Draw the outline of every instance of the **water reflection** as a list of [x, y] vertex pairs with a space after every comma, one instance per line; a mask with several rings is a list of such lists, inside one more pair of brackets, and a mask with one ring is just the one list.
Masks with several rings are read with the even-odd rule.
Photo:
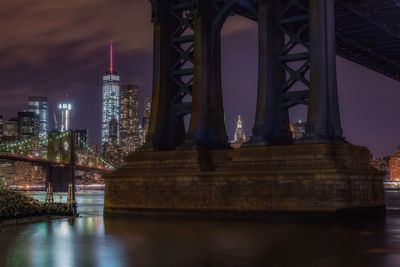
[[124, 258], [119, 254], [123, 251], [118, 241], [111, 237], [105, 237], [103, 219], [100, 217], [84, 218], [68, 220], [62, 220], [45, 223], [41, 223], [28, 226], [22, 231], [18, 235], [14, 242], [8, 247], [8, 251], [2, 251], [2, 254], [7, 255], [0, 266], [21, 266], [44, 267], [52, 267], [57, 266], [61, 267], [78, 266], [124, 266], [117, 260]]
[[[78, 191], [76, 194], [76, 198], [78, 205], [78, 213], [82, 216], [97, 216], [103, 214], [104, 192], [102, 191]], [[40, 201], [44, 202], [46, 197], [44, 192], [27, 192], [26, 194], [39, 200]], [[57, 202], [67, 202], [67, 193], [54, 193], [54, 200]]]
[[126, 259], [126, 266], [283, 266], [382, 266], [384, 253], [380, 253], [380, 249], [386, 247], [384, 235], [380, 235], [375, 229], [382, 229], [384, 222], [377, 222], [360, 225], [346, 224], [293, 224], [271, 223], [216, 223], [211, 222], [195, 223], [171, 222], [167, 223], [155, 222], [150, 223], [138, 221], [131, 225], [127, 232], [125, 220], [113, 219], [105, 219], [106, 234], [119, 236], [123, 246], [128, 248], [131, 253]]
[[[0, 266], [11, 267], [27, 266], [38, 267], [90, 266], [111, 267], [127, 266], [144, 267], [186, 266], [195, 267], [222, 266], [252, 266], [297, 266], [349, 267], [366, 266], [389, 267], [400, 266], [400, 215], [391, 214], [385, 220], [369, 221], [358, 220], [336, 223], [286, 223], [270, 222], [258, 223], [155, 221], [143, 221], [126, 218], [102, 218], [99, 208], [90, 203], [100, 196], [96, 193], [83, 196], [83, 203], [80, 207], [84, 216], [80, 218], [7, 228], [0, 230], [0, 243], [2, 247], [0, 254]], [[400, 193], [394, 193], [393, 200], [389, 203], [399, 203]], [[87, 213], [86, 209], [97, 211], [95, 216]]]

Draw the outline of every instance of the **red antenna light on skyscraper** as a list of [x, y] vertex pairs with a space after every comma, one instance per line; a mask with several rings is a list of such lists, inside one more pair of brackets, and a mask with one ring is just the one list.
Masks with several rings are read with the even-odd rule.
[[114, 73], [113, 72], [113, 43], [114, 42], [110, 41], [110, 49], [109, 47], [110, 52], [109, 50], [110, 55], [109, 70], [110, 74]]

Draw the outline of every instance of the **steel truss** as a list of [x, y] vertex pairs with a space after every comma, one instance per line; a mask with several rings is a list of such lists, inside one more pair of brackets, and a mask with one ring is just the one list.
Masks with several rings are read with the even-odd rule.
[[[286, 80], [281, 89], [280, 90], [280, 96], [282, 108], [288, 109], [296, 105], [301, 104], [307, 105], [308, 103], [310, 82], [309, 81], [309, 71], [310, 67], [309, 50], [309, 43], [305, 41], [308, 37], [309, 24], [308, 19], [309, 16], [307, 4], [299, 0], [287, 1], [286, 5], [279, 16], [278, 23], [280, 31], [285, 35], [285, 43], [280, 52], [278, 58], [279, 66], [285, 71]], [[300, 84], [307, 90], [292, 90], [295, 86]]]
[[[290, 143], [291, 137], [289, 127], [289, 109], [300, 104], [308, 106], [307, 139], [311, 142], [343, 141], [337, 95], [335, 55], [337, 54], [400, 81], [400, 6], [397, 0], [317, 0], [168, 0], [151, 0], [155, 30], [155, 54], [153, 99], [148, 142], [153, 149], [173, 149], [180, 145], [212, 147], [224, 147], [227, 140], [222, 106], [220, 33], [226, 19], [234, 13], [259, 22], [259, 77], [256, 120], [253, 130], [254, 145]], [[184, 116], [191, 114], [189, 128], [185, 129]]]
[[336, 9], [335, 7], [336, 16], [337, 53], [341, 56], [394, 79], [400, 80], [400, 8], [399, 1], [391, 0], [336, 0]]
[[170, 5], [170, 15], [176, 22], [177, 27], [173, 32], [171, 36], [171, 47], [178, 55], [177, 59], [171, 67], [170, 74], [170, 78], [179, 89], [178, 93], [173, 97], [171, 105], [172, 105], [172, 117], [181, 117], [190, 113], [191, 111], [191, 101], [193, 82], [193, 57], [194, 43], [193, 20], [193, 16], [192, 1], [173, 0]]

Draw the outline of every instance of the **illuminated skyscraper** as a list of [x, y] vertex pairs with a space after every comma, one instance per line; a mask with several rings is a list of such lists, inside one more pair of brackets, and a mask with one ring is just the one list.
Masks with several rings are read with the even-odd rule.
[[7, 121], [4, 122], [3, 130], [3, 134], [2, 141], [14, 141], [18, 139], [18, 118], [12, 118]]
[[299, 120], [299, 121], [294, 123], [290, 125], [290, 127], [292, 134], [292, 138], [296, 140], [298, 140], [304, 137], [305, 136], [306, 122]]
[[150, 118], [151, 108], [151, 97], [148, 97], [146, 98], [145, 99], [144, 113], [143, 120], [143, 128], [142, 143], [145, 143], [146, 139], [146, 136], [148, 132]]
[[49, 129], [48, 118], [48, 101], [47, 97], [31, 96], [28, 99], [28, 111], [36, 113], [39, 117], [39, 122], [40, 126], [39, 131], [39, 136], [42, 140], [47, 138], [47, 133]]
[[[110, 137], [109, 130], [109, 124], [112, 118], [116, 118], [117, 124], [119, 124], [119, 106], [120, 88], [119, 81], [120, 83], [120, 78], [114, 70], [113, 63], [113, 47], [111, 41], [110, 46], [110, 54], [109, 69], [103, 77], [103, 87], [102, 122], [102, 146], [109, 141]], [[117, 129], [117, 142], [119, 145], [119, 129]]]
[[56, 123], [56, 127], [58, 131], [62, 132], [70, 130], [70, 122], [72, 110], [72, 104], [67, 102], [62, 102], [58, 104], [57, 109]]
[[400, 147], [396, 150], [395, 154], [390, 157], [389, 162], [389, 179], [392, 180], [400, 180]]
[[145, 143], [144, 128], [143, 130], [142, 124], [139, 124], [138, 130], [140, 139], [140, 143], [143, 144]]
[[1, 140], [1, 139], [3, 135], [4, 120], [2, 115], [0, 115], [0, 142]]
[[138, 110], [139, 106], [138, 97], [138, 86], [130, 84], [131, 85], [122, 85], [120, 89], [120, 119], [119, 123], [120, 129], [120, 146], [122, 157], [126, 157], [129, 153], [134, 152], [136, 148], [140, 146], [141, 142], [138, 129], [139, 125]]
[[236, 148], [241, 146], [246, 140], [245, 131], [244, 133], [243, 124], [240, 114], [237, 120], [236, 131], [235, 129], [234, 139], [231, 143], [232, 147]]
[[80, 130], [74, 130], [74, 137], [75, 149], [85, 149], [85, 147], [88, 143], [88, 130], [86, 129], [82, 129]]
[[39, 132], [40, 126], [39, 121], [39, 115], [34, 112], [21, 111], [23, 112], [18, 112], [18, 139], [21, 140], [39, 137]]
[[239, 115], [237, 120], [237, 124], [234, 137], [234, 141], [246, 141], [246, 137], [243, 128], [243, 123], [240, 115]]
[[117, 119], [114, 117], [110, 119], [109, 126], [109, 140], [103, 144], [103, 153], [105, 160], [112, 164], [114, 167], [118, 167], [120, 165], [120, 161], [121, 157], [117, 138], [118, 136], [118, 123]]

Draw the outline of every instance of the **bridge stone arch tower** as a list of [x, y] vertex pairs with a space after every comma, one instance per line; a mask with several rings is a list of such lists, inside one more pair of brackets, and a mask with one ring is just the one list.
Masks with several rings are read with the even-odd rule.
[[[344, 141], [341, 128], [336, 78], [335, 17], [334, 0], [151, 0], [154, 29], [154, 73], [152, 103], [149, 128], [145, 146], [127, 158], [127, 165], [105, 177], [105, 213], [132, 213], [143, 215], [166, 213], [191, 214], [205, 213], [264, 214], [271, 212], [289, 212], [334, 213], [340, 210], [363, 210], [384, 212], [382, 177], [369, 165], [370, 153], [366, 148], [354, 146]], [[225, 130], [221, 83], [221, 50], [220, 31], [227, 17], [233, 14], [237, 14], [257, 21], [259, 31], [259, 59], [256, 115], [251, 140], [239, 149], [229, 149]], [[308, 105], [308, 119], [305, 137], [300, 144], [292, 144], [289, 126], [289, 109], [296, 105]], [[190, 113], [189, 127], [185, 130], [184, 117]]]
[[54, 162], [47, 166], [46, 189], [50, 182], [54, 192], [67, 192], [70, 184], [71, 184], [75, 187], [76, 183], [75, 168], [75, 151], [74, 132], [72, 131], [62, 133], [58, 132], [49, 132], [49, 139], [47, 151], [48, 157], [47, 159]]

